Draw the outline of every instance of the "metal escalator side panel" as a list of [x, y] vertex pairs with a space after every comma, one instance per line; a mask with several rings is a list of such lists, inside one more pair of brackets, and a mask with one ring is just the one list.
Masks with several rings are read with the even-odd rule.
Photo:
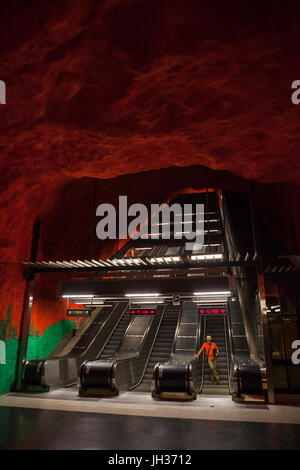
[[[164, 307], [159, 305], [155, 317], [135, 317], [130, 323], [127, 328], [122, 342], [116, 353], [108, 359], [95, 361], [90, 361], [82, 366], [80, 376], [81, 387], [79, 391], [80, 395], [91, 395], [95, 396], [116, 395], [120, 392], [133, 388], [141, 380], [147, 358], [160, 322]], [[105, 385], [101, 374], [108, 374], [107, 369], [111, 370], [110, 382]], [[87, 375], [87, 368], [89, 368], [89, 374], [94, 377], [92, 381], [83, 377]], [[99, 374], [98, 381], [96, 375]]]
[[144, 340], [148, 333], [152, 323], [155, 317], [134, 317], [131, 322], [127, 329], [126, 333], [122, 342], [119, 349], [112, 359], [115, 360], [119, 360], [123, 358], [128, 358], [137, 356]]
[[46, 360], [43, 367], [44, 385], [54, 388], [67, 385], [77, 380], [78, 370], [76, 358], [70, 357], [61, 358]]
[[180, 315], [180, 320], [176, 334], [174, 352], [173, 357], [173, 361], [179, 362], [190, 361], [194, 359], [195, 354], [197, 346], [198, 339], [198, 335], [199, 315], [197, 307], [195, 303], [191, 301], [184, 301], [183, 303], [181, 317]]
[[156, 336], [159, 329], [164, 311], [164, 306], [159, 306], [156, 316], [154, 316], [148, 324], [142, 339], [139, 343], [139, 347], [134, 356], [125, 358], [115, 362], [115, 386], [119, 391], [130, 390], [138, 385], [141, 381], [144, 375], [144, 371], [147, 366], [148, 359]]
[[233, 362], [244, 363], [252, 363], [244, 322], [244, 320], [241, 309], [240, 303], [238, 298], [237, 297], [235, 301], [229, 299], [227, 304], [228, 320], [228, 325], [229, 331], [231, 338], [231, 345], [233, 357]]
[[160, 320], [156, 331], [153, 339], [151, 347], [150, 346], [149, 351], [144, 365], [140, 380], [138, 382], [133, 388], [135, 388], [139, 386], [143, 379], [146, 371], [151, 354], [159, 332], [162, 321], [163, 320], [166, 308], [165, 305], [160, 316]]

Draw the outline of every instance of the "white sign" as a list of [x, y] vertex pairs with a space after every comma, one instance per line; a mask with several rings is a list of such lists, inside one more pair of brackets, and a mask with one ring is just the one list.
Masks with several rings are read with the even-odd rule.
[[0, 340], [0, 364], [6, 364], [6, 347], [4, 341]]
[[0, 80], [0, 104], [6, 104], [6, 86], [4, 81]]

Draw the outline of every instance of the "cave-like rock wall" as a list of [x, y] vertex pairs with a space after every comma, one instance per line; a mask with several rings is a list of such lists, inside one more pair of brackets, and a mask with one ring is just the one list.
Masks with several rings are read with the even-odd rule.
[[119, 194], [128, 194], [133, 202], [160, 202], [182, 188], [197, 188], [209, 185], [237, 190], [246, 190], [248, 181], [254, 181], [258, 208], [268, 225], [292, 252], [299, 250], [300, 227], [297, 207], [299, 199], [299, 108], [291, 103], [291, 82], [300, 78], [299, 47], [299, 4], [293, 1], [265, 0], [174, 1], [120, 0], [33, 0], [29, 2], [13, 0], [1, 4], [0, 27], [0, 79], [6, 81], [7, 105], [0, 105], [0, 297], [2, 308], [0, 318], [19, 328], [24, 292], [21, 261], [29, 259], [33, 221], [39, 218], [42, 223], [39, 257], [61, 259], [87, 257], [95, 250], [94, 255], [109, 256], [116, 247], [93, 240], [92, 229], [95, 202], [114, 202]]

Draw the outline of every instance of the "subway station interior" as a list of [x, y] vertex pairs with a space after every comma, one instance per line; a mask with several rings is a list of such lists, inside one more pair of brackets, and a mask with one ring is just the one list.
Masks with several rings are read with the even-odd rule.
[[[289, 1], [284, 12], [275, 0], [259, 9], [259, 2], [219, 2], [226, 19], [216, 16], [215, 6], [208, 2], [162, 2], [160, 9], [149, 2], [120, 1], [59, 1], [27, 4], [20, 1], [5, 5], [4, 19], [0, 19], [0, 54], [7, 91], [7, 104], [0, 107], [1, 123], [0, 280], [0, 450], [112, 449], [209, 450], [223, 449], [278, 450], [300, 449], [300, 340], [300, 245], [298, 136], [294, 135], [300, 114], [278, 91], [274, 97], [264, 84], [277, 73], [279, 84], [294, 69], [290, 44], [299, 44], [298, 24]], [[148, 210], [149, 218], [121, 237], [121, 218], [126, 213], [126, 225], [134, 218], [119, 202], [125, 195], [128, 207], [140, 202]], [[114, 237], [98, 238], [100, 204], [109, 204], [115, 208]], [[215, 377], [204, 351], [197, 356], [209, 336], [218, 348]], [[153, 204], [159, 205], [159, 214], [150, 212]], [[201, 235], [201, 243], [187, 243]], [[250, 88], [240, 86], [247, 77]], [[285, 73], [279, 67], [285, 57]], [[169, 206], [167, 218], [161, 209]]]

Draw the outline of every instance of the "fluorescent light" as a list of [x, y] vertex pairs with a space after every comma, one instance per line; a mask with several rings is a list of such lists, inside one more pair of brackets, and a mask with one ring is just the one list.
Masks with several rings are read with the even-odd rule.
[[127, 298], [128, 297], [157, 297], [161, 294], [157, 293], [150, 293], [146, 294], [142, 293], [138, 294], [139, 293], [136, 293], [132, 294], [125, 294]]
[[210, 295], [214, 296], [218, 295], [222, 295], [227, 296], [225, 295], [229, 295], [232, 293], [229, 291], [218, 291], [214, 292], [197, 292], [192, 295], [197, 296], [203, 296]]
[[87, 294], [80, 295], [68, 294], [61, 296], [64, 298], [93, 298], [94, 296], [93, 294], [85, 295]]
[[217, 259], [222, 259], [223, 255], [221, 254], [208, 254], [206, 255], [192, 255], [191, 258], [193, 260], [200, 260]]

